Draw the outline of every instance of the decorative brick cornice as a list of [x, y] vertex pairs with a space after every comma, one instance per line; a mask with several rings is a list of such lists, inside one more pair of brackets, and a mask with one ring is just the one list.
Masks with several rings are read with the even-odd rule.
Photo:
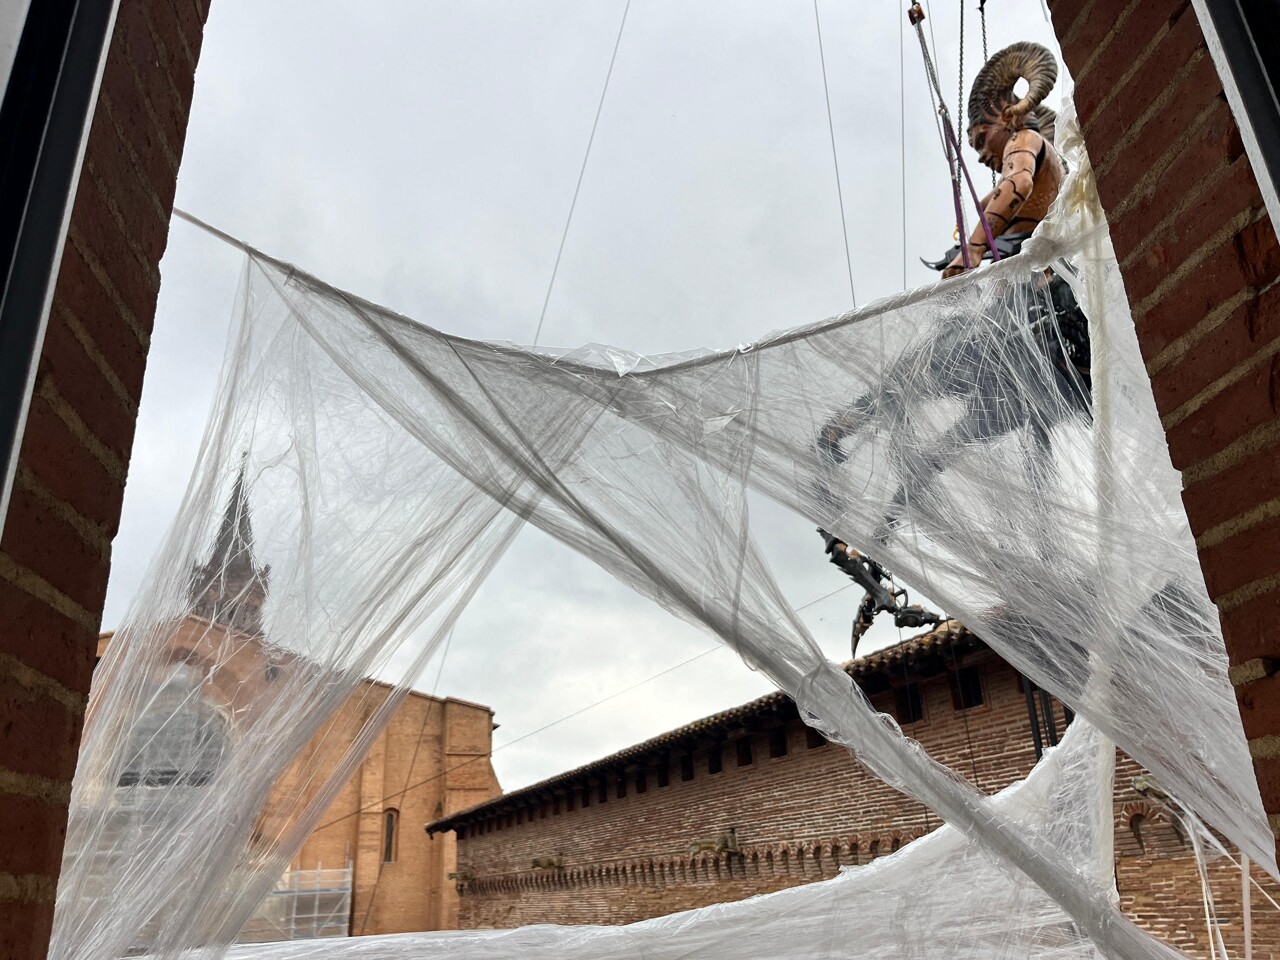
[[547, 891], [585, 887], [724, 883], [736, 880], [814, 880], [835, 877], [843, 867], [859, 865], [894, 852], [926, 832], [918, 828], [789, 843], [746, 845], [738, 853], [730, 852], [638, 858], [602, 863], [574, 865], [571, 861], [558, 869], [534, 869], [512, 873], [458, 877], [457, 890], [462, 895]]

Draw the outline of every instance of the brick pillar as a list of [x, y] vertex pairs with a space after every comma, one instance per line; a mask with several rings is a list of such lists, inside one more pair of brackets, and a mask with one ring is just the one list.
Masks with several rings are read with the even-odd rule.
[[36, 960], [45, 956], [62, 853], [69, 796], [107, 582], [111, 542], [117, 529], [160, 278], [157, 266], [164, 251], [207, 9], [207, 0], [122, 0], [91, 128], [0, 551], [0, 887], [0, 955], [11, 960]]
[[1265, 806], [1274, 830], [1280, 827], [1280, 619], [1280, 423], [1280, 249], [1193, 9], [1187, 0], [1050, 0], [1054, 25], [1076, 85], [1075, 99], [1173, 462], [1183, 475], [1183, 496], [1211, 597], [1219, 607], [1236, 691]]

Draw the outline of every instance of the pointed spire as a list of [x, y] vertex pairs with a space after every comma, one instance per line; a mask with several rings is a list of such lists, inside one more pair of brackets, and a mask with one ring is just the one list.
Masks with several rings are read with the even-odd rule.
[[188, 592], [192, 612], [211, 621], [251, 634], [262, 633], [261, 612], [268, 591], [269, 567], [257, 567], [253, 554], [253, 536], [247, 485], [247, 455], [243, 455], [233, 488], [224, 510], [210, 554], [204, 562], [193, 567]]
[[251, 519], [246, 490], [246, 464], [243, 458], [221, 520], [217, 536], [208, 562], [220, 561], [224, 571], [236, 568], [252, 567], [252, 550], [253, 540]]

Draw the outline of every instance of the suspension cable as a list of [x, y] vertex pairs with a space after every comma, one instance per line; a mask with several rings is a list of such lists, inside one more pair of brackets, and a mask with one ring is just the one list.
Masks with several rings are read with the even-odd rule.
[[[907, 734], [910, 738], [915, 739], [915, 729], [919, 718], [923, 719], [924, 698], [923, 685], [918, 683], [917, 688], [918, 702], [922, 712], [918, 719], [912, 714], [913, 718], [909, 723]], [[901, 659], [902, 663], [904, 683], [904, 697], [910, 704], [910, 690], [911, 684], [905, 652]], [[926, 833], [931, 832], [933, 828], [931, 823], [930, 808], [927, 804], [922, 804], [924, 812], [924, 820]], [[898, 627], [898, 640], [900, 645], [904, 642], [901, 627]]]
[[851, 257], [842, 188], [829, 92], [818, 0], [812, 0], [815, 18], [826, 109], [840, 215], [852, 305], [856, 309], [857, 302], [851, 263]]
[[[986, 0], [979, 0], [979, 9], [982, 40], [983, 59], [984, 67], [990, 58], [988, 44], [987, 21], [985, 14], [985, 6]], [[997, 184], [997, 176], [995, 170], [991, 170], [990, 174], [993, 192]]]
[[[403, 791], [397, 796], [401, 796], [408, 791], [410, 782], [432, 713], [432, 709], [438, 701], [437, 696], [441, 678], [447, 661], [454, 635], [454, 630], [450, 629], [445, 641], [430, 698], [423, 713], [423, 719], [415, 739], [415, 745], [406, 770]], [[385, 865], [388, 861], [387, 856], [388, 851], [384, 848], [383, 855], [378, 864], [378, 872], [362, 918], [358, 935], [363, 935], [366, 929], [378, 895]], [[398, 846], [400, 832], [402, 825], [397, 811], [394, 828], [395, 834], [392, 839], [394, 845]], [[384, 816], [382, 843], [386, 846], [385, 823], [386, 812], [384, 808]]]
[[[396, 793], [386, 795], [362, 807], [327, 821], [312, 829], [311, 835], [330, 826], [379, 807], [391, 800], [401, 797], [410, 791], [441, 778], [456, 770], [478, 763], [491, 760], [492, 755], [543, 732], [693, 663], [715, 653], [729, 649], [725, 644], [717, 642], [699, 653], [628, 686], [495, 747], [487, 753], [480, 753], [409, 785]], [[793, 609], [797, 613], [816, 605], [853, 587], [854, 583], [850, 582]]]
[[958, 698], [957, 704], [960, 708], [974, 787], [981, 790], [972, 736], [968, 719], [968, 705], [964, 704], [964, 689], [960, 681], [960, 668], [953, 642], [949, 647]]
[[[902, 285], [904, 292], [907, 287], [907, 212], [906, 189], [905, 108], [905, 41], [902, 17], [898, 16], [900, 81], [900, 139], [901, 187], [900, 191], [902, 226]], [[883, 325], [881, 324], [881, 336], [883, 340]], [[883, 361], [883, 350], [881, 356]]]
[[533, 341], [533, 347], [538, 344], [561, 261], [570, 227], [581, 189], [591, 150], [598, 127], [607, 92], [616, 61], [631, 2], [626, 0], [606, 75], [577, 179], [542, 307], [537, 324]]
[[908, 7], [908, 17], [916, 32], [921, 49], [927, 77], [931, 90], [931, 98], [935, 103], [943, 134], [943, 144], [951, 183], [957, 229], [960, 235], [960, 251], [965, 270], [971, 268], [968, 252], [966, 225], [964, 221], [961, 191], [960, 156], [951, 148], [955, 138], [950, 116], [940, 84], [937, 72], [921, 24], [926, 17], [918, 2]]
[[985, 12], [985, 6], [986, 0], [979, 0], [978, 8], [979, 10], [982, 40], [983, 59], [984, 65], [989, 58], [988, 46], [987, 23]]
[[915, 29], [921, 49], [928, 81], [931, 87], [931, 99], [935, 102], [944, 136], [944, 149], [951, 181], [957, 228], [960, 235], [960, 254], [965, 270], [971, 269], [975, 265], [970, 262], [967, 239], [968, 233], [964, 219], [962, 198], [962, 175], [973, 197], [977, 212], [993, 261], [999, 259], [991, 230], [962, 156], [958, 137], [942, 93], [936, 68], [929, 50], [921, 24], [926, 15], [917, 1], [908, 8], [908, 18]]
[[963, 116], [965, 107], [964, 66], [965, 44], [965, 0], [959, 0], [958, 79], [958, 87], [957, 106], [955, 116]]

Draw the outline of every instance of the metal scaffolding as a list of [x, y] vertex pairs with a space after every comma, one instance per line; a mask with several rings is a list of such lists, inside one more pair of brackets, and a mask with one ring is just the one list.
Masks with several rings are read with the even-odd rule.
[[349, 862], [344, 868], [332, 869], [291, 870], [284, 873], [274, 889], [265, 897], [239, 935], [238, 942], [247, 943], [349, 936], [353, 870]]

